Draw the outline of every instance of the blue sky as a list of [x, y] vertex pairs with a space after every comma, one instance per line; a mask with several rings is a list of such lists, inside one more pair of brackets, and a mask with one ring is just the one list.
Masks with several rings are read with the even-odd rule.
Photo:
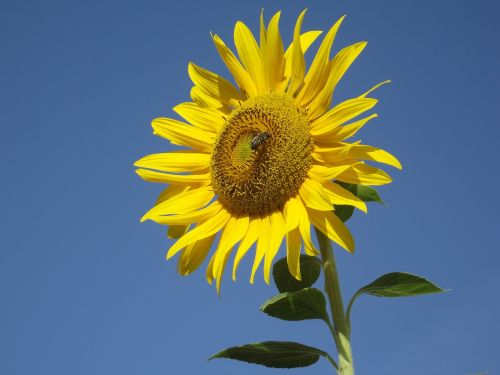
[[[242, 262], [237, 283], [225, 279], [221, 300], [200, 271], [187, 278], [176, 275], [176, 262], [163, 259], [169, 244], [162, 227], [150, 222], [139, 225], [139, 218], [150, 207], [162, 187], [142, 182], [133, 172], [132, 163], [143, 155], [170, 150], [170, 145], [151, 134], [150, 122], [154, 117], [174, 115], [170, 108], [187, 99], [191, 85], [186, 72], [188, 60], [228, 76], [208, 36], [214, 30], [230, 43], [234, 23], [241, 18], [255, 31], [261, 7], [268, 16], [282, 8], [281, 29], [288, 43], [298, 12], [309, 7], [303, 29], [327, 29], [340, 15], [347, 14], [335, 47], [367, 39], [370, 44], [342, 81], [337, 100], [356, 95], [377, 82], [390, 78], [394, 82], [378, 91], [377, 118], [361, 132], [362, 141], [389, 149], [403, 161], [404, 171], [391, 170], [395, 182], [379, 190], [390, 207], [371, 205], [368, 215], [358, 214], [349, 222], [358, 246], [354, 257], [338, 249], [339, 270], [345, 297], [383, 273], [399, 270], [423, 275], [452, 291], [445, 294], [403, 299], [360, 298], [353, 310], [353, 347], [358, 374], [423, 375], [499, 373], [500, 255], [498, 239], [500, 206], [496, 191], [500, 183], [497, 144], [500, 137], [498, 18], [500, 7], [495, 1], [201, 1], [180, 2], [156, 1], [4, 1], [0, 2], [0, 127], [0, 154], [3, 161], [1, 182], [0, 311], [0, 374], [213, 374], [267, 374], [284, 372], [231, 361], [205, 361], [211, 354], [227, 346], [263, 340], [294, 340], [329, 350], [333, 348], [325, 327], [316, 321], [298, 323], [278, 321], [258, 312], [258, 305], [277, 292], [259, 277], [255, 285], [249, 286], [250, 262]], [[290, 370], [289, 374], [328, 373], [330, 367], [322, 360], [313, 368]]]

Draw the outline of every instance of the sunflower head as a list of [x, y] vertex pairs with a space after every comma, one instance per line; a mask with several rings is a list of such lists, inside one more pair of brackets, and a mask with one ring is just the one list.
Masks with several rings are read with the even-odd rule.
[[301, 251], [311, 255], [318, 254], [309, 232], [312, 225], [350, 252], [354, 251], [354, 241], [347, 228], [334, 212], [333, 205], [350, 205], [366, 212], [366, 204], [335, 181], [364, 185], [383, 185], [392, 181], [384, 171], [365, 163], [370, 160], [401, 168], [399, 161], [386, 151], [357, 141], [346, 142], [377, 114], [363, 115], [377, 104], [377, 100], [368, 96], [386, 80], [357, 97], [332, 105], [332, 96], [336, 86], [349, 67], [365, 47], [365, 41], [342, 48], [334, 57], [330, 57], [333, 43], [343, 17], [329, 29], [319, 46], [310, 67], [306, 69], [304, 54], [322, 32], [318, 31], [302, 32], [301, 27], [305, 11], [298, 16], [291, 44], [284, 50], [279, 28], [280, 11], [266, 25], [262, 14], [259, 43], [245, 24], [237, 22], [233, 33], [237, 55], [216, 35], [211, 35], [216, 48], [237, 85], [220, 76], [190, 62], [188, 72], [193, 84], [190, 101], [176, 106], [173, 110], [186, 121], [157, 117], [152, 124], [155, 134], [188, 149], [146, 156], [135, 163], [139, 175], [147, 181], [168, 184], [155, 205], [143, 218], [169, 226], [169, 236], [177, 240], [168, 251], [167, 259], [180, 252], [179, 272], [185, 276], [198, 268], [215, 244], [207, 269], [207, 279], [210, 283], [215, 279], [218, 291], [229, 256], [234, 253], [233, 280], [240, 261], [255, 244], [255, 253], [251, 276], [251, 283], [260, 264], [264, 262], [264, 279], [268, 283], [272, 262], [285, 238], [288, 269], [297, 279], [301, 278], [299, 260]]

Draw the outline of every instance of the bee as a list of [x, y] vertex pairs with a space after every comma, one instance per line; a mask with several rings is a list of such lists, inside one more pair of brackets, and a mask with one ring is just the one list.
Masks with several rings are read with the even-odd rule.
[[251, 149], [253, 150], [257, 149], [258, 146], [264, 142], [269, 138], [270, 138], [270, 134], [267, 132], [262, 132], [258, 134], [251, 140]]

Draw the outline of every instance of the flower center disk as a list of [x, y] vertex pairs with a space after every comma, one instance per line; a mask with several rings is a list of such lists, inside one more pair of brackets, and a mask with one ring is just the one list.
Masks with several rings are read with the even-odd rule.
[[297, 194], [311, 165], [313, 142], [310, 132], [310, 125], [304, 110], [297, 107], [293, 99], [288, 94], [271, 93], [248, 99], [240, 107], [233, 110], [227, 119], [217, 139], [213, 150], [211, 162], [212, 182], [215, 193], [219, 195], [219, 200], [231, 213], [246, 215], [264, 215], [283, 208], [285, 201]]

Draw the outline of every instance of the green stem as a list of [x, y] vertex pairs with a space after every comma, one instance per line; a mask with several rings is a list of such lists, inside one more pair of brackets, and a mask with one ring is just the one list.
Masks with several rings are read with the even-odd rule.
[[316, 233], [320, 249], [325, 280], [325, 291], [328, 297], [333, 320], [333, 336], [337, 347], [339, 358], [337, 371], [339, 375], [354, 375], [354, 371], [348, 323], [346, 319], [336, 266], [335, 259], [330, 241], [322, 232], [315, 228]]

